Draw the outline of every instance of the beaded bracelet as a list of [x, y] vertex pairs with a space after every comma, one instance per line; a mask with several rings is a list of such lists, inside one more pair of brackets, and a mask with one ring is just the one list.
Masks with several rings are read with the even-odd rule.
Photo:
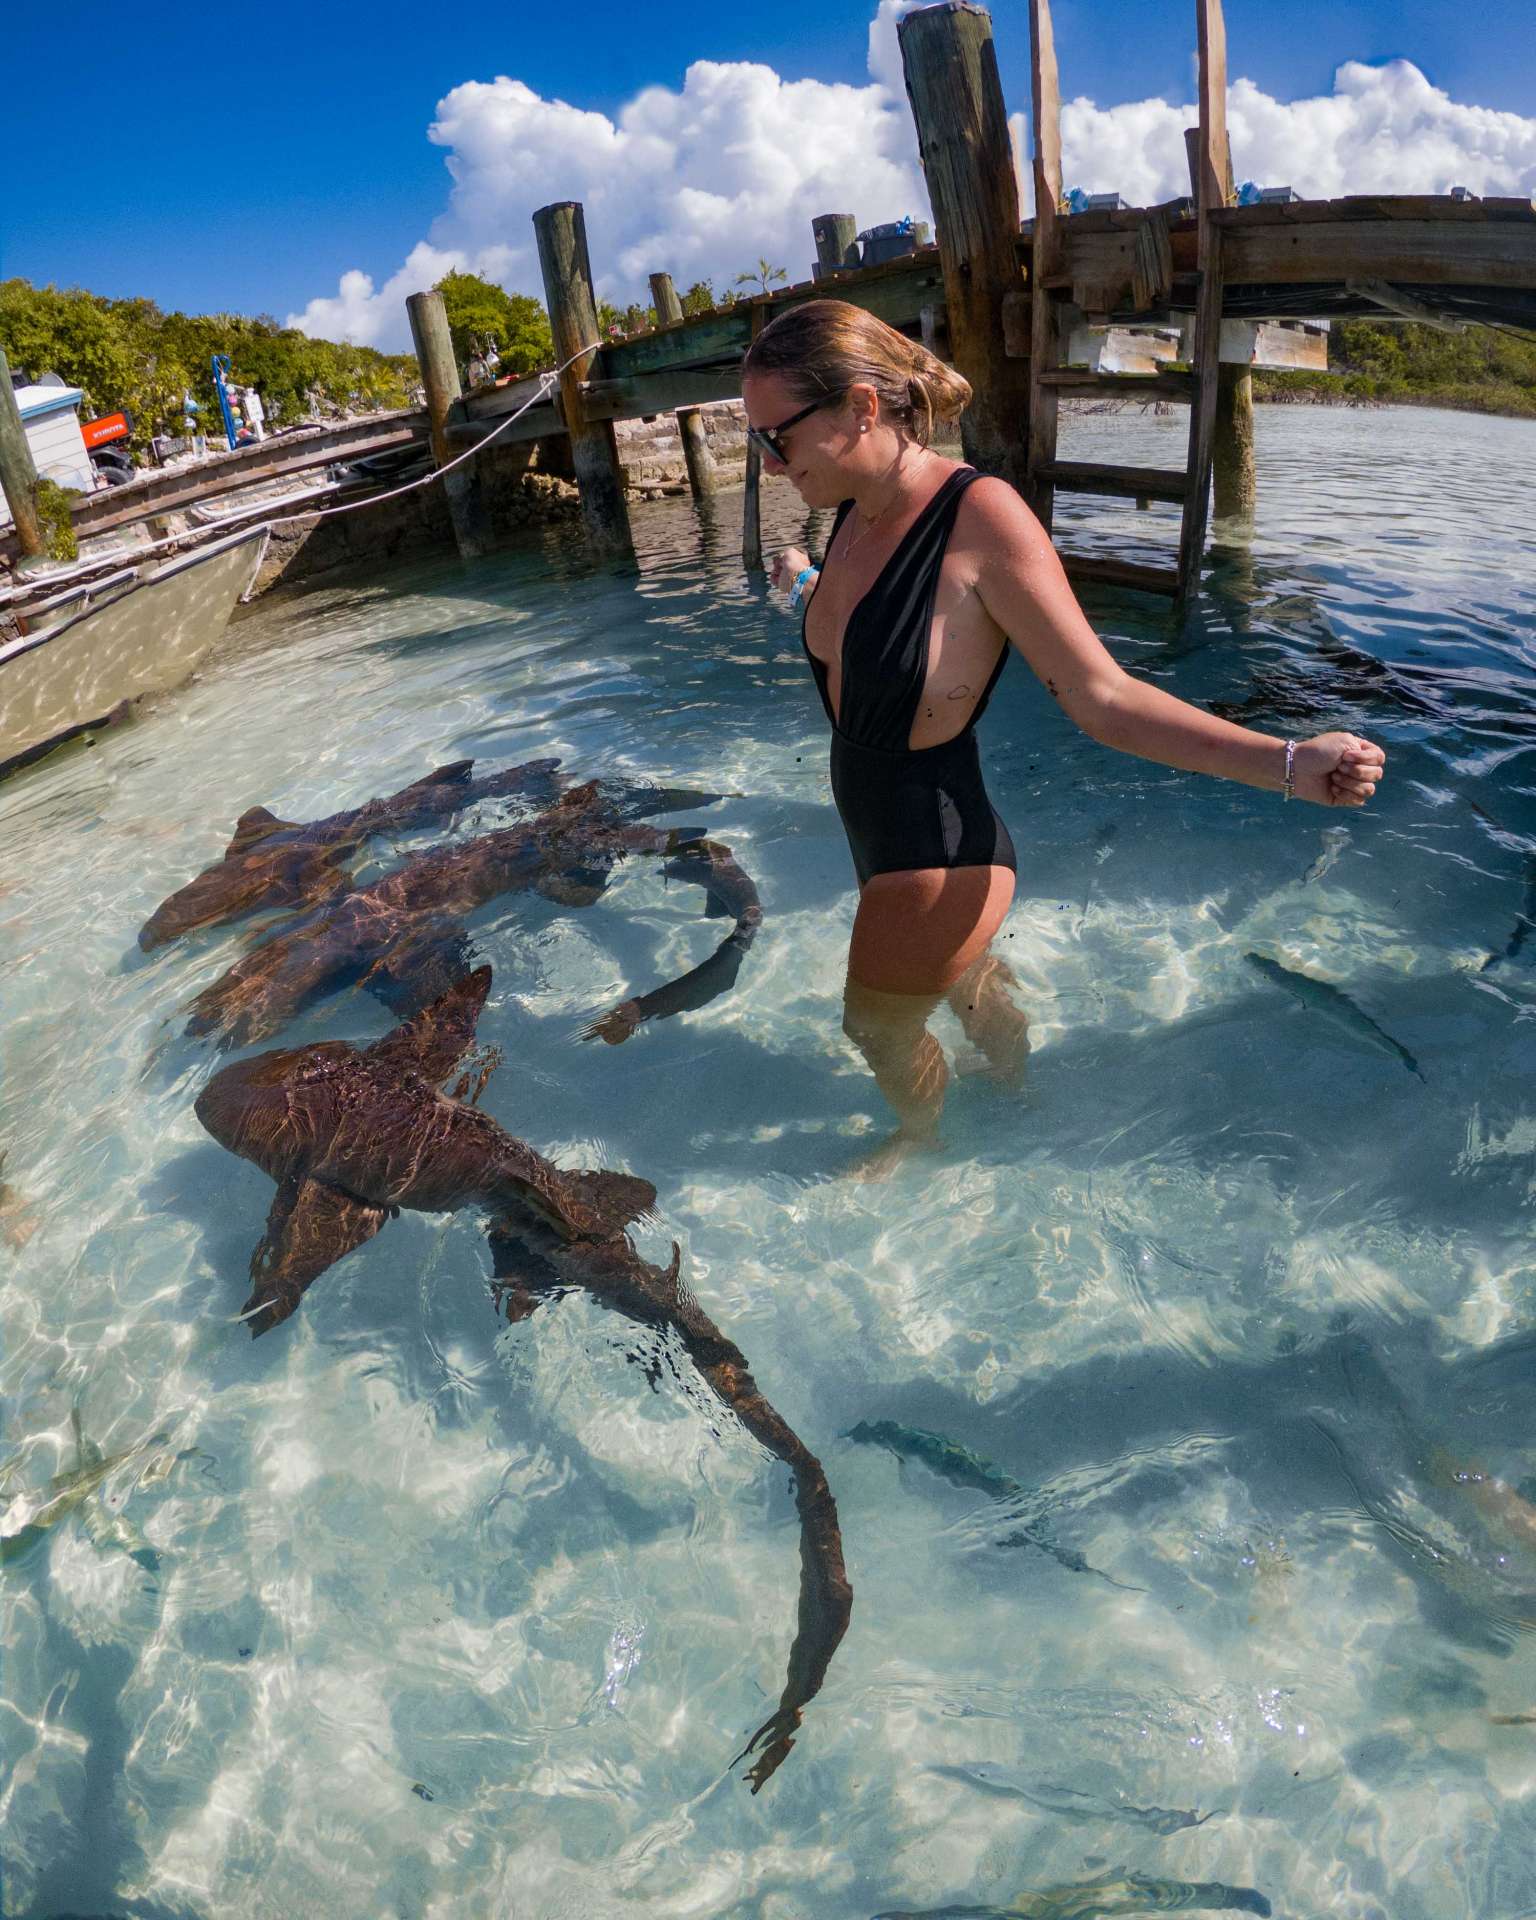
[[1294, 798], [1293, 775], [1293, 768], [1295, 745], [1294, 741], [1285, 741], [1285, 764], [1283, 786], [1283, 799], [1288, 802]]
[[798, 610], [806, 583], [816, 576], [818, 569], [808, 567], [799, 571], [792, 584], [788, 598], [788, 606], [791, 611]]

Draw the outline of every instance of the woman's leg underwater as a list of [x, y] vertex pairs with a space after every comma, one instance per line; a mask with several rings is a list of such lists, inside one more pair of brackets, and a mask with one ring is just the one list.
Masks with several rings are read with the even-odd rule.
[[1002, 1084], [1016, 1085], [1021, 1082], [1030, 1050], [1028, 1015], [1013, 996], [1018, 983], [1010, 966], [994, 953], [985, 953], [949, 990], [947, 998], [968, 1039], [984, 1059], [987, 1071]]
[[[862, 889], [851, 942], [843, 1030], [860, 1050], [901, 1123], [896, 1144], [909, 1148], [931, 1142], [936, 1135], [949, 1073], [942, 1051], [926, 1024], [940, 1000], [982, 976], [987, 947], [1011, 904], [1015, 876], [1005, 867], [915, 870], [874, 876]], [[983, 1031], [996, 1042], [1003, 1032], [994, 997], [1002, 988], [986, 975], [986, 994], [960, 992], [963, 1018], [977, 1019], [975, 1043], [984, 1047]]]

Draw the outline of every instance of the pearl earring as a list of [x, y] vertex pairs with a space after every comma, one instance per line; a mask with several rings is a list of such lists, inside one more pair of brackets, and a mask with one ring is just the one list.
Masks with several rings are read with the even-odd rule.
[[869, 429], [867, 421], [860, 421], [858, 430], [862, 434], [867, 433]]

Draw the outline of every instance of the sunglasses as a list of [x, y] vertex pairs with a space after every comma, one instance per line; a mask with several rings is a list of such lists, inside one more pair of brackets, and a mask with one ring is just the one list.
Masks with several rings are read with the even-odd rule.
[[781, 436], [823, 407], [838, 403], [844, 397], [840, 394], [829, 394], [818, 399], [772, 428], [755, 428], [749, 425], [746, 430], [748, 440], [759, 452], [787, 465], [788, 457], [783, 447]]

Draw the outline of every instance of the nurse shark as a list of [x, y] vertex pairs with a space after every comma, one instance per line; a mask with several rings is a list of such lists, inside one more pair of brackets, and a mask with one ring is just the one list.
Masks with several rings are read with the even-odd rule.
[[214, 1076], [196, 1100], [197, 1118], [220, 1145], [261, 1167], [277, 1184], [265, 1231], [251, 1262], [251, 1292], [243, 1314], [258, 1337], [294, 1313], [308, 1287], [335, 1262], [376, 1235], [403, 1208], [438, 1213], [472, 1206], [492, 1215], [491, 1242], [497, 1289], [510, 1321], [525, 1319], [547, 1295], [581, 1288], [630, 1321], [674, 1334], [705, 1382], [755, 1439], [791, 1470], [802, 1531], [798, 1623], [779, 1706], [737, 1757], [757, 1756], [747, 1776], [756, 1793], [793, 1747], [803, 1708], [818, 1692], [848, 1624], [852, 1602], [835, 1506], [822, 1465], [760, 1393], [742, 1351], [717, 1327], [681, 1282], [679, 1250], [664, 1271], [640, 1259], [624, 1229], [656, 1202], [650, 1182], [624, 1173], [561, 1169], [461, 1097], [466, 1080], [450, 1095], [438, 1090], [471, 1049], [492, 974], [480, 967], [411, 1019], [366, 1049], [335, 1041], [269, 1052], [231, 1064]]
[[344, 892], [259, 945], [195, 998], [186, 1031], [191, 1036], [213, 1035], [222, 1046], [241, 1046], [270, 1037], [305, 1007], [351, 982], [359, 982], [399, 1014], [413, 1014], [472, 971], [465, 916], [506, 892], [533, 890], [572, 908], [588, 905], [601, 895], [617, 862], [634, 854], [661, 855], [669, 875], [702, 884], [714, 910], [731, 914], [735, 925], [712, 957], [677, 981], [625, 1003], [590, 1026], [588, 1034], [618, 1044], [644, 1021], [700, 1006], [731, 986], [762, 920], [756, 888], [723, 845], [704, 839], [696, 829], [659, 829], [632, 823], [599, 781], [565, 793], [554, 806], [530, 820], [411, 857], [370, 886]]

